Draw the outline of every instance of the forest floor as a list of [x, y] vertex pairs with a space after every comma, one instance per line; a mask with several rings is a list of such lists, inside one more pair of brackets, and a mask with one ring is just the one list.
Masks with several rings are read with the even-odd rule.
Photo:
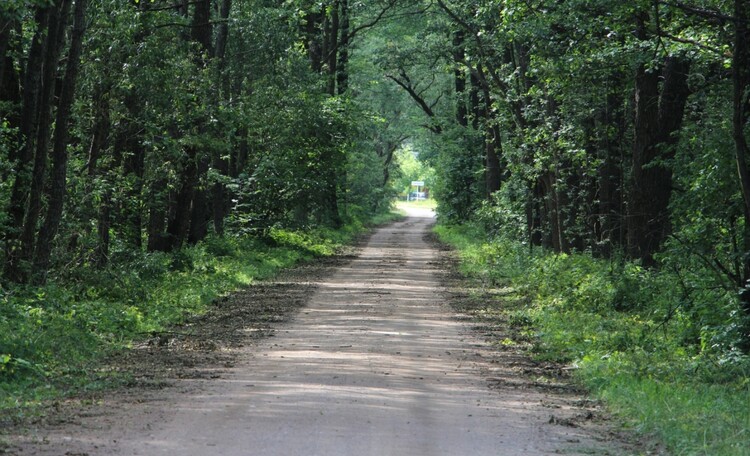
[[44, 418], [7, 431], [1, 453], [16, 455], [321, 455], [518, 455], [575, 454], [619, 455], [645, 452], [627, 442], [599, 406], [571, 384], [563, 366], [533, 361], [525, 348], [495, 343], [508, 328], [479, 326], [462, 310], [469, 300], [482, 299], [479, 291], [467, 289], [453, 267], [454, 258], [433, 240], [429, 228], [433, 222], [431, 209], [414, 209], [405, 220], [381, 228], [352, 252], [298, 267], [219, 302], [207, 315], [157, 336], [108, 363], [107, 369], [117, 370], [133, 379], [123, 389], [54, 404]]

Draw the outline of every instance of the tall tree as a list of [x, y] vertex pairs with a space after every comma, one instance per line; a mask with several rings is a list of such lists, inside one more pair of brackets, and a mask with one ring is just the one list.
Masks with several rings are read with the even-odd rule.
[[[628, 202], [628, 251], [632, 257], [641, 259], [647, 265], [654, 265], [653, 257], [670, 231], [668, 207], [672, 191], [672, 173], [669, 162], [674, 156], [679, 131], [682, 123], [686, 103], [690, 92], [687, 81], [690, 62], [684, 55], [668, 55], [658, 68], [649, 68], [647, 63], [638, 64], [635, 80], [635, 114], [632, 177]], [[648, 40], [646, 28], [651, 17], [643, 11], [637, 18], [637, 35], [640, 40]]]
[[53, 240], [58, 230], [62, 216], [66, 190], [69, 133], [71, 120], [71, 112], [77, 85], [85, 26], [86, 0], [75, 0], [73, 28], [65, 73], [62, 83], [61, 93], [57, 108], [53, 146], [51, 155], [52, 169], [51, 180], [47, 194], [47, 209], [45, 218], [39, 232], [35, 250], [32, 269], [35, 273], [33, 280], [37, 283], [44, 283], [49, 266]]
[[[743, 260], [743, 270], [741, 276], [741, 300], [746, 316], [750, 321], [750, 139], [750, 73], [750, 0], [734, 0], [734, 47], [732, 57], [732, 79], [733, 83], [732, 102], [733, 110], [732, 129], [737, 167], [744, 205]], [[745, 349], [750, 351], [750, 323], [745, 325]]]

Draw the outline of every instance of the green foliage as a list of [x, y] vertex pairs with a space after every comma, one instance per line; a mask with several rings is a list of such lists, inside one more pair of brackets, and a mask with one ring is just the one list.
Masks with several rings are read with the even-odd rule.
[[395, 152], [395, 159], [400, 171], [400, 176], [394, 183], [394, 187], [398, 190], [399, 194], [405, 194], [415, 189], [411, 188], [411, 182], [416, 181], [421, 181], [425, 182], [424, 190], [429, 190], [433, 188], [437, 180], [435, 170], [421, 159], [419, 152], [414, 150], [412, 145], [408, 144]]
[[750, 438], [747, 434], [750, 413], [746, 406], [750, 397], [750, 358], [740, 352], [726, 332], [740, 310], [734, 294], [722, 288], [709, 288], [712, 274], [704, 268], [689, 275], [687, 269], [647, 270], [634, 263], [618, 260], [599, 260], [586, 253], [550, 254], [501, 236], [489, 241], [483, 227], [469, 224], [460, 226], [439, 225], [436, 230], [441, 239], [459, 249], [462, 272], [490, 286], [507, 286], [524, 304], [507, 308], [509, 322], [533, 335], [535, 357], [569, 363], [576, 368], [577, 377], [639, 431], [657, 434], [677, 454], [736, 455], [750, 448]]
[[614, 375], [601, 391], [602, 396], [614, 410], [632, 420], [637, 430], [644, 433], [657, 434], [675, 454], [745, 456], [749, 454], [750, 440], [747, 435], [747, 430], [750, 426], [750, 415], [746, 406], [750, 398], [750, 387], [739, 385], [712, 384], [708, 382], [698, 383], [691, 381], [666, 382], [653, 378], [635, 378], [602, 369], [597, 374]]
[[481, 203], [484, 193], [483, 158], [481, 145], [484, 140], [476, 133], [462, 127], [457, 127], [443, 133], [432, 149], [427, 151], [425, 161], [436, 170], [436, 184], [434, 190], [434, 194], [438, 201], [438, 216], [454, 222], [464, 220], [469, 220]]

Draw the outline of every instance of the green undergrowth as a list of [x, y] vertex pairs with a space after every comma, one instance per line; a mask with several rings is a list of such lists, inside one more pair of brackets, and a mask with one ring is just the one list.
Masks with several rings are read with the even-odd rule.
[[747, 356], [735, 348], [738, 330], [729, 323], [739, 310], [736, 298], [731, 291], [709, 286], [706, 271], [665, 267], [659, 270], [647, 270], [631, 262], [595, 259], [589, 254], [553, 254], [503, 239], [490, 240], [480, 227], [469, 224], [460, 226], [437, 226], [439, 238], [459, 251], [461, 272], [486, 288], [503, 288], [501, 307], [518, 334], [532, 334], [532, 355], [538, 359], [562, 362], [574, 367], [576, 379], [610, 407], [628, 425], [663, 442], [672, 455], [750, 455], [750, 362]]
[[[114, 249], [108, 266], [102, 270], [85, 266], [73, 267], [43, 287], [17, 287], [0, 290], [0, 422], [19, 419], [35, 411], [36, 405], [74, 393], [105, 388], [119, 380], [115, 378], [100, 378], [95, 365], [107, 354], [130, 347], [136, 342], [205, 312], [217, 298], [250, 285], [255, 281], [272, 276], [282, 269], [313, 258], [333, 255], [367, 229], [362, 222], [350, 222], [338, 230], [320, 228], [304, 232], [272, 228], [266, 237], [210, 237], [197, 245], [184, 248], [175, 253], [135, 253], [124, 248], [120, 251]], [[399, 216], [392, 213], [377, 217], [367, 225], [384, 223]]]

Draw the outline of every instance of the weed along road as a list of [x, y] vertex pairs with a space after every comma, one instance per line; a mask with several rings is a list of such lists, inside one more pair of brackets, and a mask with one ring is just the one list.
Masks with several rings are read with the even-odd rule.
[[565, 405], [549, 405], [556, 400], [548, 390], [532, 388], [520, 381], [514, 386], [489, 388], [489, 379], [505, 369], [487, 342], [449, 308], [441, 281], [441, 265], [436, 248], [425, 240], [433, 220], [430, 210], [413, 210], [407, 219], [378, 230], [353, 258], [315, 286], [305, 306], [287, 322], [276, 326], [273, 337], [263, 337], [240, 348], [235, 361], [219, 374], [181, 382], [135, 401], [106, 401], [88, 415], [31, 436], [45, 443], [20, 445], [18, 454], [154, 455], [296, 455], [301, 456], [474, 455], [614, 454], [595, 451], [602, 443], [581, 428], [552, 422], [549, 416], [578, 413]]

